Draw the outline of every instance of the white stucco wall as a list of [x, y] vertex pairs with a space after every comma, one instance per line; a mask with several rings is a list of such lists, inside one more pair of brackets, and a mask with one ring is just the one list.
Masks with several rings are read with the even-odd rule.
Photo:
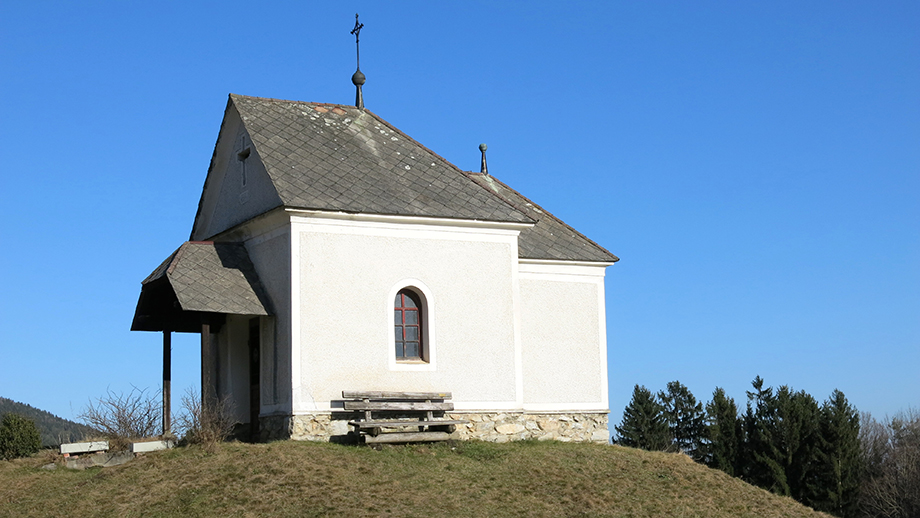
[[[379, 218], [375, 221], [305, 215], [292, 218], [294, 278], [293, 313], [301, 317], [293, 322], [293, 352], [294, 413], [329, 410], [331, 401], [340, 400], [342, 390], [451, 391], [457, 409], [513, 409], [521, 407], [520, 364], [520, 342], [516, 327], [517, 230], [415, 223]], [[423, 284], [431, 301], [430, 316], [433, 320], [435, 356], [433, 364], [402, 368], [392, 363], [393, 295], [401, 285]]]
[[[200, 202], [195, 226], [192, 233], [192, 240], [204, 240], [280, 205], [281, 201], [265, 169], [257, 150], [253, 145], [236, 109], [230, 105], [222, 125]], [[242, 161], [238, 160], [238, 153], [248, 148], [250, 152], [249, 157]]]
[[521, 327], [525, 410], [531, 411], [608, 410], [605, 312], [604, 301], [604, 266], [581, 266], [558, 264], [525, 264], [520, 265]]
[[[243, 240], [270, 300], [274, 317], [262, 320], [262, 415], [321, 412], [338, 409], [342, 390], [452, 391], [457, 410], [550, 412], [607, 411], [606, 332], [604, 298], [605, 265], [518, 260], [516, 226], [489, 228], [482, 224], [406, 218], [285, 211], [246, 225], [229, 238]], [[397, 290], [408, 285], [428, 299], [429, 363], [407, 364], [395, 360], [393, 341], [393, 299]], [[239, 392], [238, 399], [248, 411], [248, 392]], [[249, 329], [238, 329], [244, 343]]]
[[244, 230], [250, 231], [244, 237], [248, 253], [269, 300], [271, 317], [262, 319], [260, 336], [261, 344], [260, 373], [262, 414], [291, 412], [291, 338], [292, 308], [291, 297], [293, 291], [291, 281], [291, 234], [286, 215], [280, 215], [273, 220], [266, 222], [261, 226], [254, 223]]

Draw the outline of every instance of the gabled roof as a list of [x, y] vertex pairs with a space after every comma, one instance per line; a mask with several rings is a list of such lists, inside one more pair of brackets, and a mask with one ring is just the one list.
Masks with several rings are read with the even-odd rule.
[[368, 110], [349, 106], [265, 99], [231, 94], [230, 101], [237, 109], [281, 200], [286, 207], [364, 213], [469, 219], [491, 221], [531, 223], [528, 217], [470, 180], [455, 166], [398, 130]]
[[522, 232], [519, 241], [519, 254], [521, 258], [605, 262], [616, 262], [618, 258], [492, 176], [465, 172], [403, 133], [370, 111], [352, 106], [268, 99], [230, 94], [227, 111], [236, 110], [283, 206], [289, 208], [355, 213], [413, 216], [534, 224]]
[[617, 262], [619, 258], [560, 220], [541, 207], [489, 174], [469, 173], [470, 178], [493, 192], [524, 212], [537, 223], [534, 226], [521, 231], [518, 241], [519, 257], [530, 259], [562, 260], [602, 262]]
[[[244, 245], [240, 243], [186, 242], [154, 270], [142, 283], [142, 290], [132, 326], [132, 330], [163, 330], [167, 323], [188, 320], [179, 318], [180, 314], [186, 317], [191, 313], [208, 314], [270, 315], [265, 302], [266, 298]], [[185, 331], [190, 329], [173, 329]]]

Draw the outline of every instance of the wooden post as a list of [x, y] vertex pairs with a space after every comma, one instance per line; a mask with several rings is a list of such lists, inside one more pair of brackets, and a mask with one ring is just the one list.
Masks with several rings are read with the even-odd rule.
[[214, 353], [211, 342], [210, 331], [210, 325], [207, 323], [202, 323], [201, 330], [201, 414], [201, 421], [204, 422], [206, 418], [210, 416], [211, 410], [216, 398], [214, 392]]
[[163, 435], [168, 435], [171, 431], [171, 332], [168, 330], [163, 330], [163, 378], [162, 393], [163, 401], [162, 406], [163, 414], [162, 419]]

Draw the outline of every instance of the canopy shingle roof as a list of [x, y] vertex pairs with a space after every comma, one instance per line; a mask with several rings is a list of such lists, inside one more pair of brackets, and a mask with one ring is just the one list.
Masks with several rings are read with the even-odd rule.
[[261, 300], [261, 288], [255, 271], [244, 245], [239, 243], [186, 242], [141, 283], [145, 285], [161, 278], [167, 278], [175, 293], [182, 310], [232, 314], [269, 315]]

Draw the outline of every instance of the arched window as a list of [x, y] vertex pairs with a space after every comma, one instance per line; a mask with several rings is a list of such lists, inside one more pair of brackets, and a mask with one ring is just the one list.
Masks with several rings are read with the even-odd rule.
[[426, 357], [424, 340], [423, 317], [423, 306], [420, 295], [409, 289], [402, 289], [397, 293], [394, 305], [396, 361], [425, 361]]

